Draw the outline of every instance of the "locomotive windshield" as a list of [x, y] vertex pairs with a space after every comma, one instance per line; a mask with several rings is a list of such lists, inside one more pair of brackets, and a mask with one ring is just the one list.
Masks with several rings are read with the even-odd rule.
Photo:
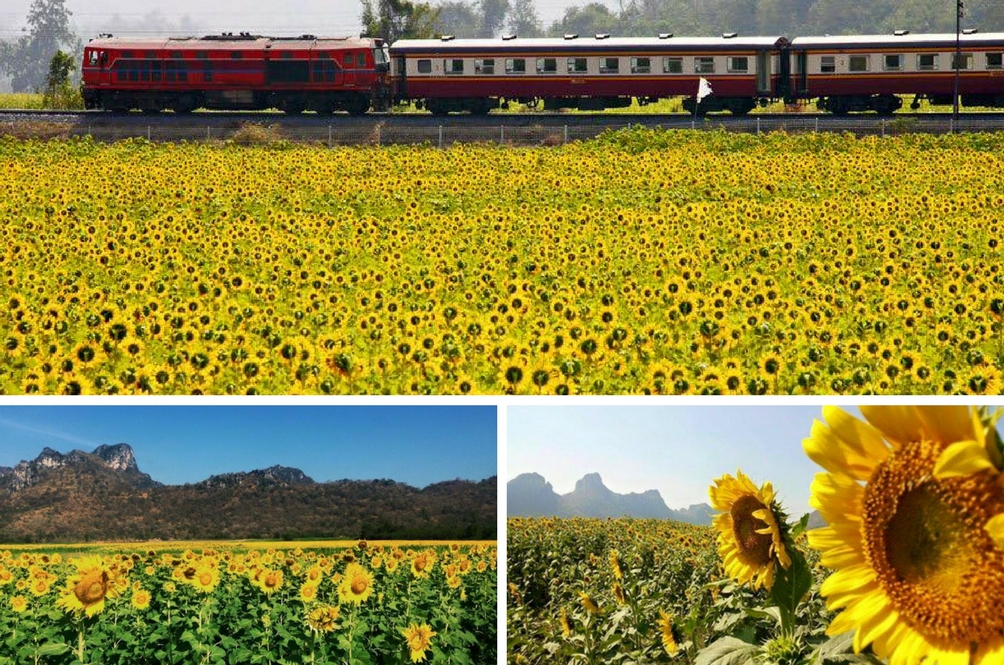
[[375, 68], [378, 72], [387, 72], [389, 69], [388, 61], [389, 63], [388, 53], [385, 46], [381, 47], [379, 46], [373, 49]]

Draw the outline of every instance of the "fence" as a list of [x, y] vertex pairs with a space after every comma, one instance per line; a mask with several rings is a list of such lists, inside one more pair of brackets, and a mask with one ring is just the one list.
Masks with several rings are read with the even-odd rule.
[[661, 127], [667, 129], [715, 130], [760, 134], [780, 131], [788, 133], [824, 132], [849, 132], [859, 136], [885, 136], [909, 133], [983, 132], [1004, 130], [1004, 116], [986, 113], [986, 117], [966, 116], [955, 125], [950, 117], [903, 116], [890, 119], [871, 116], [845, 117], [802, 117], [782, 116], [734, 118], [729, 116], [695, 119], [690, 117], [647, 119], [643, 116], [626, 124], [622, 117], [617, 124], [579, 119], [574, 123], [562, 118], [542, 118], [541, 122], [500, 122], [496, 124], [475, 124], [466, 118], [441, 123], [389, 121], [384, 119], [320, 123], [270, 122], [266, 120], [211, 122], [186, 121], [142, 122], [129, 118], [122, 121], [48, 123], [7, 121], [0, 123], [0, 133], [22, 137], [51, 137], [90, 136], [96, 141], [109, 142], [130, 138], [142, 138], [157, 142], [233, 141], [251, 143], [265, 143], [282, 140], [331, 146], [352, 145], [406, 145], [423, 144], [443, 148], [454, 144], [489, 143], [511, 146], [555, 146], [592, 138], [605, 131], [635, 126]]

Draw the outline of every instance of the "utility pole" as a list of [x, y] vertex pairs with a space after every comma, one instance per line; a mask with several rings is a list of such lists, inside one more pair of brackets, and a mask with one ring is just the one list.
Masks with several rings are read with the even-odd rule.
[[952, 127], [954, 133], [958, 124], [960, 88], [960, 69], [962, 65], [961, 46], [961, 21], [964, 11], [964, 7], [963, 0], [957, 0], [956, 23], [956, 41], [955, 56], [953, 100]]

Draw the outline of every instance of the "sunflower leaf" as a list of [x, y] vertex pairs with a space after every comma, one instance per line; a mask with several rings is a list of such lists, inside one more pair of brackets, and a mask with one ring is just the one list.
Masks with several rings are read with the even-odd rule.
[[695, 665], [745, 665], [749, 663], [753, 663], [761, 651], [760, 647], [732, 637], [723, 637], [700, 651], [696, 657]]
[[787, 570], [781, 569], [775, 579], [770, 593], [771, 599], [778, 607], [787, 612], [792, 616], [796, 615], [798, 606], [802, 599], [810, 591], [813, 581], [812, 575], [807, 563], [802, 555], [796, 551], [791, 552], [792, 563]]

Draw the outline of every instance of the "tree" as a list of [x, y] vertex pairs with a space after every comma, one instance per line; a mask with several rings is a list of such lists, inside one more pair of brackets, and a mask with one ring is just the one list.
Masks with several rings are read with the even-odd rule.
[[619, 28], [618, 17], [605, 5], [599, 2], [592, 2], [583, 6], [572, 6], [567, 9], [562, 19], [552, 25], [550, 31], [555, 35], [572, 34], [590, 35], [603, 32], [612, 34], [623, 33]]
[[541, 36], [543, 32], [542, 25], [533, 0], [513, 0], [508, 16], [507, 25], [509, 31], [521, 37], [536, 37]]
[[71, 87], [70, 76], [76, 67], [74, 57], [58, 49], [50, 61], [48, 74], [45, 87], [43, 103], [46, 108], [69, 108], [78, 106], [77, 101], [79, 94]]
[[448, 34], [460, 37], [473, 37], [477, 35], [482, 21], [473, 4], [469, 4], [462, 1], [450, 1], [441, 3], [437, 8], [436, 31], [440, 34]]
[[509, 8], [509, 0], [480, 0], [479, 4], [482, 16], [482, 24], [479, 36], [488, 38], [497, 36], [504, 25]]
[[65, 46], [72, 53], [78, 53], [81, 48], [80, 40], [73, 35], [69, 28], [69, 19], [71, 12], [66, 8], [65, 0], [34, 0], [29, 10], [25, 34], [7, 46], [0, 60], [0, 70], [11, 77], [11, 86], [14, 92], [40, 91], [44, 86], [49, 64], [54, 54]]
[[362, 24], [367, 35], [382, 38], [390, 44], [401, 38], [419, 39], [435, 37], [437, 10], [428, 4], [406, 0], [377, 0], [374, 7], [374, 0], [362, 0], [363, 7], [361, 17]]

